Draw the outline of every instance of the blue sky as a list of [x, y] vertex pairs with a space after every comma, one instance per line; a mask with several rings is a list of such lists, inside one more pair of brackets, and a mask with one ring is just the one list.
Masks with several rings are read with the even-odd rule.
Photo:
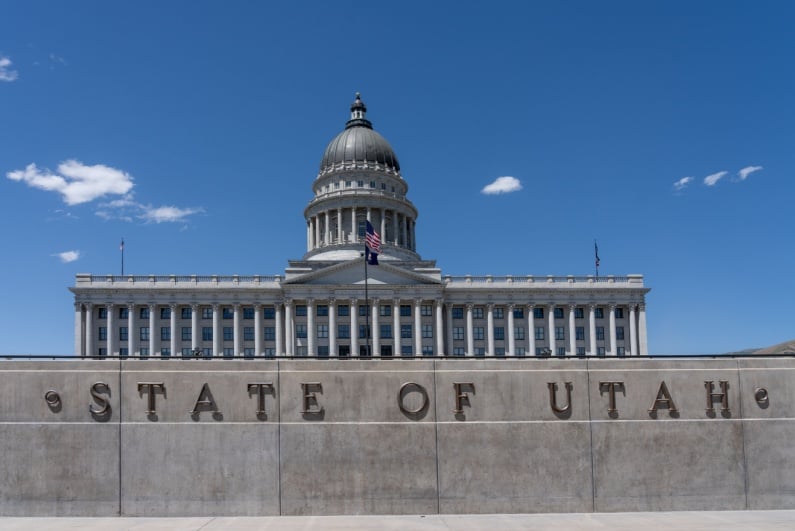
[[[650, 351], [654, 354], [716, 353], [770, 345], [795, 338], [792, 216], [795, 125], [794, 6], [787, 3], [695, 2], [399, 2], [71, 2], [9, 1], [0, 8], [0, 205], [3, 293], [0, 308], [0, 354], [71, 354], [73, 347], [72, 285], [75, 273], [120, 273], [119, 240], [124, 237], [126, 274], [276, 274], [305, 252], [304, 210], [325, 144], [343, 128], [354, 93], [360, 91], [374, 126], [396, 149], [412, 200], [420, 211], [417, 228], [418, 250], [426, 258], [435, 258], [445, 274], [593, 274], [593, 241], [598, 239], [602, 274], [642, 273], [652, 290], [647, 299]], [[499, 177], [514, 177], [522, 186], [515, 192], [489, 195], [480, 191]]]

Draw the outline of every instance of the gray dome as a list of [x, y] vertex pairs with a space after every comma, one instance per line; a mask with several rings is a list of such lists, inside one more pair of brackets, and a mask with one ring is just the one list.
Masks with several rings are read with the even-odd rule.
[[320, 164], [320, 174], [324, 174], [342, 163], [360, 163], [377, 164], [384, 170], [399, 173], [400, 168], [398, 160], [391, 146], [381, 135], [372, 129], [372, 124], [365, 117], [366, 108], [357, 92], [356, 98], [351, 107], [351, 118], [346, 124], [346, 129], [333, 138], [326, 148]]

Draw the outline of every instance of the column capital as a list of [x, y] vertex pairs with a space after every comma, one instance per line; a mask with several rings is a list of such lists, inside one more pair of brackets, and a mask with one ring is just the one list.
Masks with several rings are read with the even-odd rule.
[[305, 300], [307, 307], [313, 307], [315, 300], [312, 298], [308, 298]]
[[594, 302], [589, 302], [588, 305], [589, 309], [593, 311], [594, 310], [597, 308], [598, 304]]
[[569, 310], [573, 312], [576, 309], [577, 305], [576, 303], [569, 303], [568, 306]]
[[378, 298], [371, 298], [371, 304], [373, 308], [377, 307], [380, 302], [380, 299]]
[[529, 311], [529, 312], [533, 313], [532, 312], [536, 306], [535, 303], [530, 302], [532, 303], [527, 303], [526, 305]]
[[556, 303], [552, 302], [548, 302], [546, 306], [550, 309], [550, 311], [554, 310], [554, 309], [557, 305]]
[[350, 301], [350, 305], [353, 306], [358, 306], [358, 299], [354, 298], [351, 298]]
[[174, 302], [170, 303], [169, 302], [169, 307], [173, 313], [175, 311], [178, 307], [177, 303], [172, 303]]
[[610, 311], [614, 311], [617, 306], [618, 305], [614, 302], [610, 302], [609, 304], [608, 302], [608, 307]]
[[196, 303], [192, 303], [191, 306], [192, 312], [194, 312], [194, 313], [199, 310], [200, 306], [200, 304]]
[[512, 302], [506, 304], [506, 308], [507, 308], [509, 312], [512, 312], [514, 310], [515, 306], [516, 305]]
[[495, 303], [491, 302], [488, 302], [486, 305], [488, 311], [493, 311], [494, 307], [495, 307]]
[[259, 311], [263, 308], [263, 304], [261, 303], [255, 303], [253, 306], [255, 310], [255, 311]]
[[156, 311], [156, 307], [157, 305], [153, 302], [148, 302], [147, 305], [150, 312], [150, 314]]
[[283, 303], [285, 307], [291, 307], [293, 303], [292, 299], [284, 299]]
[[638, 310], [641, 311], [645, 311], [646, 306], [645, 302], [640, 302], [642, 303], [638, 303]]
[[84, 302], [86, 303], [82, 303], [87, 311], [92, 311], [93, 309], [94, 304], [91, 302]]
[[415, 307], [419, 307], [421, 304], [423, 299], [421, 298], [415, 298], [414, 301]]
[[444, 300], [440, 298], [439, 298], [435, 301], [438, 309], [440, 309], [442, 308], [444, 304]]
[[465, 304], [468, 311], [472, 311], [475, 305], [474, 304], [474, 303], [469, 302]]
[[396, 306], [398, 306], [400, 305], [401, 299], [399, 298], [394, 298], [393, 300], [393, 304]]
[[238, 302], [234, 302], [236, 303], [233, 303], [233, 307], [234, 311], [239, 311], [242, 305]]

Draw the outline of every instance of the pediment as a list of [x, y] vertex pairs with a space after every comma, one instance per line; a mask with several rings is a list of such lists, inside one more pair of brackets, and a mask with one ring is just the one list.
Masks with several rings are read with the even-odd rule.
[[[301, 285], [363, 285], [365, 281], [365, 265], [362, 259], [357, 259], [332, 265], [294, 277], [284, 282], [284, 284]], [[367, 274], [368, 282], [371, 286], [380, 285], [437, 285], [442, 283], [438, 274], [416, 272], [391, 265], [385, 260], [380, 262], [378, 266], [367, 265]]]

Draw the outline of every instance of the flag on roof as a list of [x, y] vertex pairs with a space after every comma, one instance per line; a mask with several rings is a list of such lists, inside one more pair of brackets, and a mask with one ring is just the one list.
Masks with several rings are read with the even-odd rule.
[[366, 222], [366, 234], [365, 239], [366, 253], [365, 257], [368, 261], [370, 265], [378, 265], [377, 255], [381, 253], [381, 244], [380, 235], [375, 231], [373, 226], [368, 219]]

